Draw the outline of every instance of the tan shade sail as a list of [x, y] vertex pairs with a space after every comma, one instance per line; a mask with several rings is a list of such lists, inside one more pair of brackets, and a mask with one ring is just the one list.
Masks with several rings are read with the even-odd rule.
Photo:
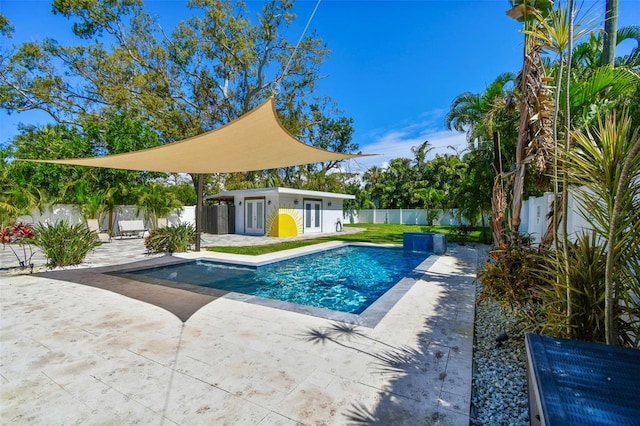
[[128, 153], [86, 158], [51, 160], [25, 160], [39, 162], [131, 170], [201, 174], [239, 172], [269, 169], [360, 157], [365, 155], [337, 153], [316, 148], [300, 142], [285, 130], [277, 118], [273, 100], [270, 99], [248, 113], [218, 129], [191, 138], [157, 147]]

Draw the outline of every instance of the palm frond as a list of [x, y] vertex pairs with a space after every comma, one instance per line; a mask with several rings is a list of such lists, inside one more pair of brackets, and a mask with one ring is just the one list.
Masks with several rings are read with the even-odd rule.
[[632, 94], [640, 82], [640, 75], [638, 72], [626, 67], [599, 67], [585, 81], [573, 81], [570, 88], [571, 102], [571, 106], [575, 109], [584, 108], [597, 99], [606, 95], [607, 99], [612, 99], [621, 96]]

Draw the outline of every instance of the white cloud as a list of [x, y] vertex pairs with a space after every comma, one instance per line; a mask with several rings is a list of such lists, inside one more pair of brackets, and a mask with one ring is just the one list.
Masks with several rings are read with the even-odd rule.
[[436, 121], [441, 121], [441, 111], [434, 111], [430, 113], [424, 113], [412, 123], [404, 123], [396, 128], [368, 138], [373, 142], [368, 143], [358, 142], [363, 153], [380, 155], [350, 161], [347, 167], [354, 171], [364, 171], [373, 166], [386, 167], [391, 159], [398, 158], [415, 158], [410, 149], [428, 140], [433, 148], [426, 158], [432, 158], [437, 154], [453, 154], [457, 151], [461, 154], [467, 147], [466, 134], [439, 129], [435, 125]]

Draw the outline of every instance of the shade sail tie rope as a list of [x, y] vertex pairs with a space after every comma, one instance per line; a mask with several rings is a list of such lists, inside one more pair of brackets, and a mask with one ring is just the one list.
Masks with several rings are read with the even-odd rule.
[[310, 25], [321, 2], [321, 0], [318, 0], [302, 32], [300, 37], [297, 42], [293, 50], [284, 69], [279, 77], [275, 79], [271, 85], [272, 96], [276, 98], [280, 91], [280, 82], [286, 74], [297, 51], [304, 37], [304, 36]]

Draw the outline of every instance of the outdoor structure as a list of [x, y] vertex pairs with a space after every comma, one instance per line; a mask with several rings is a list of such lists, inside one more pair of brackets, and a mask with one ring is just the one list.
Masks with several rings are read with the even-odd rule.
[[197, 205], [195, 213], [196, 231], [196, 251], [200, 251], [200, 235], [202, 231], [203, 181], [203, 174], [242, 172], [271, 169], [330, 161], [338, 161], [366, 156], [366, 154], [351, 154], [327, 151], [305, 144], [298, 140], [283, 127], [277, 116], [274, 98], [269, 98], [264, 102], [235, 120], [217, 129], [189, 138], [157, 147], [120, 154], [116, 154], [97, 157], [53, 160], [17, 159], [15, 161], [27, 161], [130, 170], [178, 173], [189, 173], [197, 175]]
[[239, 234], [260, 235], [265, 235], [277, 237], [288, 237], [306, 234], [334, 232], [342, 229], [344, 200], [355, 199], [354, 195], [315, 191], [302, 190], [280, 187], [266, 188], [223, 192], [206, 198], [210, 200], [227, 201], [235, 206], [235, 233]]

